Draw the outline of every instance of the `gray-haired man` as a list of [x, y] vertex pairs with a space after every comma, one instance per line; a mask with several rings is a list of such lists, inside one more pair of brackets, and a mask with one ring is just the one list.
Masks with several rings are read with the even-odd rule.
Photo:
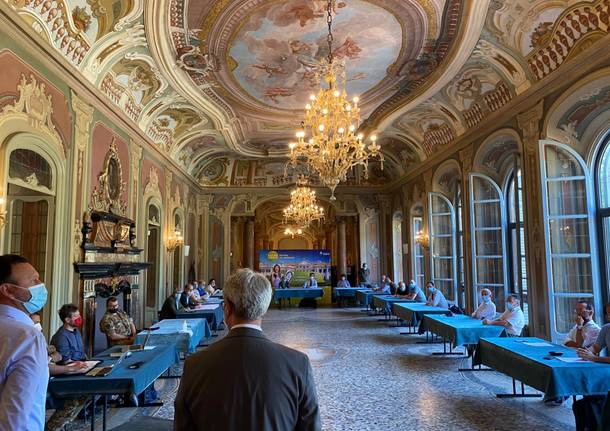
[[272, 297], [272, 288], [266, 277], [249, 269], [241, 269], [230, 277], [224, 285], [224, 304], [225, 320], [231, 331], [226, 337], [187, 359], [175, 404], [175, 430], [317, 430], [321, 428], [317, 399], [311, 366], [306, 355], [268, 340], [261, 330], [262, 317], [266, 313]]

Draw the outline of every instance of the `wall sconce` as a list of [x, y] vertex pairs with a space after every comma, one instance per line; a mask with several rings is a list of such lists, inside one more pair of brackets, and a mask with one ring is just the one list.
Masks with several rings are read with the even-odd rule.
[[0, 229], [4, 227], [6, 222], [6, 212], [4, 208], [5, 203], [5, 199], [0, 197]]
[[297, 235], [302, 235], [303, 232], [302, 229], [298, 228], [299, 229], [286, 228], [284, 232], [285, 235], [290, 235], [291, 238], [294, 238], [296, 234]]
[[429, 248], [429, 239], [428, 235], [424, 232], [420, 231], [416, 233], [415, 238], [415, 242], [425, 248]]
[[179, 228], [177, 227], [176, 226], [173, 233], [168, 237], [167, 244], [167, 249], [169, 253], [173, 252], [177, 248], [183, 245], [184, 243], [184, 239], [182, 234]]

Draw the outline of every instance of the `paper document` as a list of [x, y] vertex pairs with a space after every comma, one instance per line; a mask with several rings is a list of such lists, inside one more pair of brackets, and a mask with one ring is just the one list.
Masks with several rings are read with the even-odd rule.
[[557, 360], [568, 363], [587, 362], [587, 361], [578, 357], [558, 357], [555, 359], [559, 359]]
[[152, 350], [157, 346], [144, 346], [143, 350]]
[[198, 306], [196, 310], [214, 310], [216, 309], [221, 305], [217, 304], [208, 304], [204, 305]]
[[523, 342], [523, 344], [528, 346], [535, 347], [552, 347], [553, 345], [549, 343], [543, 342]]

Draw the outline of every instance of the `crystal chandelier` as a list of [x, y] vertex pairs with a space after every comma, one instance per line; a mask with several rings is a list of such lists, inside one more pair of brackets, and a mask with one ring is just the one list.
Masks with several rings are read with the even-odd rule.
[[309, 168], [317, 173], [321, 182], [331, 190], [331, 200], [335, 200], [334, 191], [339, 183], [346, 181], [348, 171], [359, 164], [364, 167], [364, 177], [368, 178], [368, 162], [370, 157], [378, 157], [381, 162], [381, 169], [383, 169], [383, 156], [380, 152], [380, 147], [376, 142], [376, 135], [371, 135], [369, 147], [365, 144], [363, 134], [357, 131], [360, 125], [359, 98], [355, 97], [349, 102], [345, 89], [346, 77], [344, 61], [334, 59], [332, 53], [332, 18], [333, 0], [329, 0], [327, 7], [328, 37], [328, 57], [322, 61], [317, 72], [322, 82], [321, 87], [317, 94], [310, 96], [310, 102], [305, 107], [305, 116], [301, 130], [296, 133], [298, 141], [289, 144], [290, 152], [289, 166], [296, 167], [299, 161], [303, 161]]
[[289, 235], [292, 239], [293, 238], [297, 235], [301, 235], [303, 234], [303, 230], [300, 228], [293, 228], [289, 227], [285, 229], [284, 233], [285, 235]]
[[305, 228], [309, 226], [314, 221], [324, 219], [324, 210], [321, 206], [317, 205], [316, 192], [307, 186], [304, 178], [299, 178], [296, 188], [291, 191], [290, 204], [283, 210], [284, 224], [293, 224], [298, 227]]

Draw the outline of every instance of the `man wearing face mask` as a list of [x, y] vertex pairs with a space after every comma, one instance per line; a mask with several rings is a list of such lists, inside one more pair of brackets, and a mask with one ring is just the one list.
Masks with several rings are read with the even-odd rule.
[[51, 340], [51, 345], [54, 346], [61, 355], [63, 361], [81, 361], [87, 359], [85, 354], [80, 328], [82, 325], [82, 319], [78, 307], [73, 304], [65, 304], [60, 308], [59, 313], [60, 318], [63, 324], [53, 336]]
[[510, 336], [519, 337], [525, 325], [525, 317], [520, 307], [520, 302], [516, 295], [508, 295], [506, 301], [506, 310], [498, 319], [484, 319], [482, 324], [489, 325], [502, 326], [506, 328], [506, 333]]
[[160, 320], [169, 319], [175, 319], [178, 312], [182, 308], [180, 301], [181, 293], [181, 289], [178, 287], [176, 287], [173, 294], [166, 299], [161, 309], [160, 314]]
[[0, 259], [0, 430], [23, 431], [42, 431], [44, 427], [46, 394], [49, 374], [47, 348], [43, 334], [35, 326], [29, 315], [38, 311], [45, 305], [48, 293], [35, 268], [23, 257], [16, 255], [2, 255]]
[[426, 305], [431, 306], [447, 309], [449, 308], [448, 303], [442, 292], [435, 287], [434, 282], [430, 281], [427, 285], [429, 296], [428, 294]]
[[303, 287], [306, 288], [317, 288], [318, 286], [318, 284], [314, 273], [310, 273], [309, 276], [308, 280], [305, 282]]
[[486, 319], [491, 320], [495, 319], [496, 313], [496, 306], [492, 300], [492, 294], [490, 290], [484, 287], [481, 291], [481, 298], [482, 300], [479, 306], [471, 316], [476, 319], [482, 320]]
[[567, 347], [578, 348], [589, 348], [595, 343], [601, 329], [593, 319], [593, 306], [585, 301], [579, 301], [576, 306], [575, 312], [576, 314], [575, 325], [569, 332], [564, 342]]
[[359, 271], [359, 276], [360, 284], [365, 287], [369, 287], [371, 283], [370, 276], [371, 278], [371, 272], [366, 263], [362, 263], [362, 267]]
[[136, 332], [135, 326], [132, 319], [123, 311], [119, 309], [118, 301], [116, 297], [109, 297], [107, 300], [107, 309], [100, 322], [100, 331], [106, 335], [109, 347], [116, 345], [127, 345], [132, 344], [135, 338]]

